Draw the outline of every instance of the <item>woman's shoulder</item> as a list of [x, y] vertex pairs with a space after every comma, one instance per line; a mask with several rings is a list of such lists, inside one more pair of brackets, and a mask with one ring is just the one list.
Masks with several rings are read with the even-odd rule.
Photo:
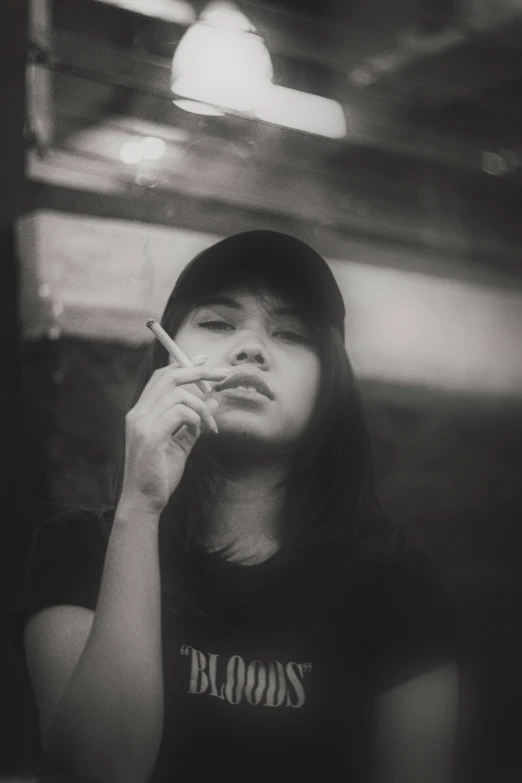
[[378, 600], [379, 596], [384, 600], [395, 593], [436, 591], [441, 584], [439, 569], [434, 559], [422, 543], [418, 534], [413, 527], [400, 523], [382, 513], [373, 513], [367, 515], [360, 523], [356, 536], [339, 547], [334, 556], [337, 562], [337, 570], [341, 583], [351, 595], [355, 588], [358, 595], [366, 599]]
[[342, 606], [347, 601], [351, 606], [354, 594], [361, 597], [371, 594], [376, 595], [380, 586], [391, 583], [419, 564], [424, 555], [412, 531], [382, 513], [371, 510], [361, 514], [348, 535], [339, 536], [335, 541], [325, 540], [318, 543], [310, 554], [310, 571], [316, 575], [318, 584], [325, 584], [337, 597]]
[[354, 546], [347, 548], [340, 572], [339, 605], [342, 617], [364, 630], [364, 634], [382, 640], [385, 636], [389, 640], [401, 636], [406, 639], [423, 633], [426, 638], [446, 640], [453, 637], [454, 629], [453, 612], [443, 573], [435, 559], [423, 544], [415, 529], [382, 515], [378, 514], [367, 517], [361, 526]]
[[370, 606], [378, 609], [387, 621], [397, 623], [397, 613], [403, 613], [406, 624], [414, 617], [417, 624], [419, 616], [443, 619], [446, 626], [449, 622], [450, 604], [443, 571], [436, 559], [424, 544], [415, 528], [382, 516], [372, 519], [368, 524], [367, 535], [362, 539], [360, 548], [355, 558], [356, 565], [354, 572], [361, 588], [360, 593], [362, 605], [366, 608]]
[[23, 639], [24, 630], [28, 621], [36, 612], [49, 607], [66, 604], [82, 606], [91, 610], [95, 608], [112, 521], [110, 510], [95, 510], [82, 507], [55, 508], [52, 514], [41, 521], [34, 532], [24, 580], [17, 600], [10, 614], [10, 630], [12, 642], [20, 654], [24, 656]]

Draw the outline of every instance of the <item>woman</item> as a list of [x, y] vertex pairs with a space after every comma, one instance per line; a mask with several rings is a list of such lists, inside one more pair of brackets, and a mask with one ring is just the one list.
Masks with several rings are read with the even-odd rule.
[[[43, 525], [37, 533], [28, 584], [13, 618], [14, 634], [25, 633], [25, 654], [38, 705], [44, 750], [59, 768], [111, 783], [206, 780], [210, 774], [235, 780], [374, 780], [384, 783], [441, 783], [448, 779], [455, 730], [457, 682], [450, 620], [441, 591], [428, 560], [404, 532], [380, 515], [373, 498], [367, 437], [356, 385], [344, 345], [344, 302], [325, 259], [300, 240], [271, 231], [252, 231], [227, 238], [197, 256], [179, 278], [165, 309], [161, 324], [197, 366], [189, 369], [170, 364], [164, 347], [155, 342], [135, 403], [126, 418], [126, 439], [114, 510], [98, 516], [68, 513]], [[213, 390], [205, 396], [195, 382], [209, 381]]]

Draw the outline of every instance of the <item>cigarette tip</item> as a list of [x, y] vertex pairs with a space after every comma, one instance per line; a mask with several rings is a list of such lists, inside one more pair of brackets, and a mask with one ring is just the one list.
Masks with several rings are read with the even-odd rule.
[[156, 323], [156, 320], [153, 318], [149, 319], [148, 319], [146, 323], [147, 327], [149, 327], [150, 328], [152, 324]]

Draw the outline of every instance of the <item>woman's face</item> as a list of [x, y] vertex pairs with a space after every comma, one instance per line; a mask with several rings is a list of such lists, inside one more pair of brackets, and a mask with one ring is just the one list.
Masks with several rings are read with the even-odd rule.
[[[215, 385], [211, 396], [219, 401], [215, 417], [221, 434], [230, 437], [241, 437], [262, 446], [282, 448], [294, 445], [304, 432], [314, 410], [320, 383], [320, 361], [307, 324], [292, 308], [291, 304], [265, 290], [257, 297], [246, 288], [239, 287], [223, 290], [192, 310], [185, 319], [175, 337], [180, 348], [190, 357], [202, 354], [208, 356], [207, 365], [229, 368], [230, 374], [224, 382]], [[189, 389], [201, 395], [196, 386]]]

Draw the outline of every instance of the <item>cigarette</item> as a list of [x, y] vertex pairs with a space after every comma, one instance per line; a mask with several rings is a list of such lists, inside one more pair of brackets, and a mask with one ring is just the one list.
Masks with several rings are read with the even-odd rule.
[[[146, 323], [147, 326], [167, 351], [171, 357], [175, 359], [182, 367], [192, 367], [194, 366], [190, 360], [155, 319], [149, 319]], [[205, 395], [211, 392], [212, 388], [208, 382], [204, 380], [196, 381], [196, 384]]]

